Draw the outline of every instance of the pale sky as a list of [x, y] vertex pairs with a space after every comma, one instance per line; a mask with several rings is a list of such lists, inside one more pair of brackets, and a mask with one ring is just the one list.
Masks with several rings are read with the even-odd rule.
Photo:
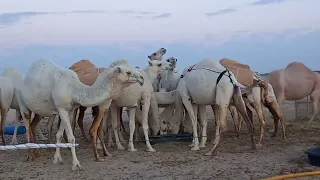
[[205, 57], [211, 57], [217, 60], [226, 57], [234, 59], [251, 66], [255, 71], [264, 72], [282, 68], [292, 61], [301, 61], [314, 70], [319, 69], [320, 51], [320, 19], [320, 0], [204, 0], [200, 1], [188, 0], [164, 0], [160, 1], [140, 0], [131, 1], [127, 0], [57, 0], [53, 1], [35, 0], [12, 0], [8, 1], [2, 0], [0, 4], [0, 54], [1, 70], [8, 66], [16, 66], [24, 73], [35, 59], [41, 58], [53, 60], [59, 65], [68, 67], [77, 61], [85, 58], [90, 60], [99, 67], [106, 67], [114, 60], [122, 58], [128, 59], [133, 65], [143, 67], [147, 65], [147, 56], [161, 47], [167, 48], [166, 58], [173, 56], [178, 58], [178, 65], [180, 70], [193, 64]]

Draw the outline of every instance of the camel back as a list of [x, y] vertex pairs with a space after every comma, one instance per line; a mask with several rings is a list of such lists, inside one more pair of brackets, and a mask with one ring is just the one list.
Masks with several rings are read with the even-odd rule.
[[313, 71], [302, 63], [298, 62], [293, 62], [289, 64], [288, 65], [285, 69], [286, 72], [289, 73], [295, 73], [300, 72], [313, 74]]
[[74, 64], [69, 68], [77, 73], [79, 78], [82, 83], [89, 86], [93, 85], [97, 78], [99, 74], [105, 70], [105, 68], [98, 68], [89, 60], [80, 60]]
[[240, 63], [234, 60], [224, 58], [219, 61], [220, 64], [230, 71], [235, 75], [238, 82], [245, 86], [250, 86], [253, 84], [254, 76], [254, 71], [252, 71], [250, 70], [250, 66], [243, 64]]

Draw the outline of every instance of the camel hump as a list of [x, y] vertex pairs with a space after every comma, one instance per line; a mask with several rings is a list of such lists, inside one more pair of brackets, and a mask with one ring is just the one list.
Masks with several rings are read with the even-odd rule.
[[219, 63], [234, 74], [238, 82], [245, 86], [250, 86], [253, 84], [254, 76], [254, 72], [250, 70], [250, 68], [248, 65], [244, 64], [242, 64], [234, 60], [226, 58], [224, 58], [220, 60]]
[[246, 69], [250, 70], [250, 66], [245, 64], [240, 63], [237, 61], [231, 59], [225, 58], [224, 58], [220, 60], [219, 63], [224, 66], [227, 67], [232, 67], [237, 68]]
[[286, 71], [301, 72], [311, 72], [312, 74], [312, 70], [302, 63], [300, 62], [293, 62], [289, 64], [288, 65], [285, 69]]
[[89, 60], [81, 60], [77, 62], [72, 65], [69, 69], [70, 69], [76, 72], [82, 71], [88, 69], [97, 67]]

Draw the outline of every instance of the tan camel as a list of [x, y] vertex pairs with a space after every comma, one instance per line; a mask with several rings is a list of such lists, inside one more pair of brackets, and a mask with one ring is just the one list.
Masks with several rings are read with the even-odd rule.
[[[283, 138], [285, 138], [285, 134], [284, 119], [282, 114], [279, 108], [279, 106], [276, 100], [272, 86], [263, 82], [265, 81], [256, 73], [250, 69], [250, 66], [238, 62], [234, 60], [223, 58], [219, 62], [226, 68], [234, 73], [238, 81], [243, 85], [249, 87], [253, 88], [247, 91], [246, 91], [244, 100], [245, 100], [247, 107], [248, 114], [252, 121], [252, 113], [248, 105], [251, 105], [255, 110], [258, 116], [260, 123], [260, 137], [257, 146], [262, 146], [262, 140], [264, 136], [265, 132], [265, 121], [264, 112], [262, 108], [262, 103], [266, 106], [274, 116], [275, 122], [279, 120], [279, 117], [282, 124], [283, 132]], [[231, 107], [232, 103], [229, 109], [234, 117], [238, 117], [237, 113], [235, 109]], [[241, 116], [240, 116], [237, 133], [239, 134], [241, 126], [243, 120]], [[273, 134], [276, 135], [276, 133]]]
[[318, 105], [320, 97], [320, 79], [318, 75], [309, 68], [300, 62], [291, 62], [285, 69], [275, 70], [270, 73], [268, 77], [266, 77], [266, 82], [269, 82], [272, 86], [274, 90], [277, 100], [280, 105], [282, 104], [284, 100], [298, 100], [306, 97], [310, 95], [313, 106], [313, 114], [308, 123], [307, 128], [310, 123], [314, 120], [318, 113]]

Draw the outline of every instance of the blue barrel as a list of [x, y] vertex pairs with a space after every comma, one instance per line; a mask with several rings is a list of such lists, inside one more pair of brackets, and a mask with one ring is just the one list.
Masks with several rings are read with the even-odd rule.
[[[4, 129], [4, 134], [7, 135], [12, 135], [14, 134], [14, 130], [16, 126], [5, 126]], [[24, 134], [26, 133], [26, 129], [25, 126], [21, 125], [20, 125], [17, 130], [17, 135]]]

